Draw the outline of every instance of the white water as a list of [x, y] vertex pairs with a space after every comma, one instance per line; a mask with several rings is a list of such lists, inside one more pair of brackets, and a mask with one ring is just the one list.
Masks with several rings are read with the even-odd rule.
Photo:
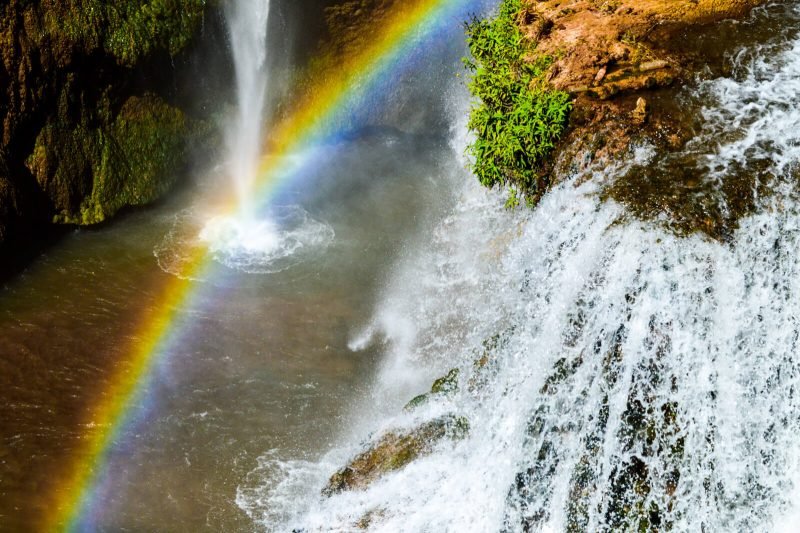
[[237, 112], [227, 129], [226, 134], [230, 160], [230, 171], [237, 195], [240, 210], [244, 213], [250, 213], [253, 208], [253, 187], [257, 175], [262, 141], [262, 128], [267, 87], [267, 34], [270, 0], [228, 0], [226, 14], [236, 80]]
[[[795, 186], [800, 151], [800, 42], [763, 47], [755, 61], [737, 64], [738, 78], [704, 83], [706, 127], [689, 147], [709, 180], [722, 180], [731, 169], [768, 164], [773, 194], [761, 200], [757, 213], [744, 219], [728, 244], [697, 235], [682, 239], [652, 223], [633, 220], [619, 204], [599, 200], [600, 186], [622, 173], [623, 167], [594, 172], [590, 180], [575, 180], [552, 191], [533, 212], [509, 213], [499, 208], [500, 199], [468, 183], [452, 212], [408, 255], [389, 282], [373, 323], [352, 345], [355, 350], [377, 336], [386, 338], [387, 356], [372, 395], [360, 408], [366, 415], [341, 437], [341, 445], [319, 461], [280, 461], [267, 454], [239, 491], [238, 504], [268, 530], [347, 531], [372, 512], [371, 531], [601, 531], [637, 529], [639, 518], [658, 506], [662, 531], [795, 531], [800, 521], [800, 366], [800, 201]], [[319, 495], [328, 477], [358, 451], [369, 433], [407, 426], [450, 412], [468, 417], [471, 433], [464, 441], [438, 443], [435, 452], [361, 490], [326, 498]], [[457, 365], [463, 370], [458, 394], [436, 400], [409, 414], [401, 411], [399, 402], [425, 390], [432, 376]], [[632, 522], [611, 513], [627, 503], [645, 510]], [[491, 361], [486, 370], [476, 370], [471, 363], [487, 352]], [[642, 163], [655, 154], [643, 148], [627, 161]]]
[[[267, 211], [257, 197], [257, 181], [262, 150], [264, 116], [268, 89], [267, 44], [270, 0], [230, 0], [225, 9], [236, 78], [237, 110], [226, 131], [229, 158], [227, 171], [231, 177], [237, 200], [237, 207], [234, 213], [213, 216], [203, 223], [199, 232], [194, 232], [193, 215], [181, 214], [176, 221], [176, 225], [155, 252], [163, 269], [175, 273], [182, 269], [182, 258], [192, 255], [186, 251], [198, 246], [206, 249], [217, 262], [231, 269], [252, 274], [266, 274], [280, 272], [306, 259], [301, 253], [313, 250], [319, 254], [334, 240], [334, 232], [328, 224], [314, 219], [300, 206], [284, 206]], [[293, 156], [286, 156], [291, 166]]]
[[304, 210], [297, 205], [273, 209], [269, 219], [258, 220], [227, 217], [214, 218], [207, 223], [200, 234], [200, 238], [209, 244], [209, 251], [216, 260], [230, 268], [253, 274], [263, 274], [280, 272], [304, 260], [303, 252], [308, 251], [320, 253], [334, 240], [335, 232], [328, 224], [315, 220]]

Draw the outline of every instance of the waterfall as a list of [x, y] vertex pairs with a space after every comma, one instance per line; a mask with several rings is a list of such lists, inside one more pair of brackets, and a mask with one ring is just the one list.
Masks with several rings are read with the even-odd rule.
[[[608, 531], [649, 529], [687, 531], [791, 530], [796, 524], [800, 486], [800, 235], [800, 202], [796, 182], [800, 151], [800, 42], [778, 42], [736, 57], [735, 76], [701, 83], [704, 127], [688, 148], [699, 172], [709, 180], [724, 180], [728, 172], [767, 173], [771, 193], [761, 196], [756, 212], [742, 219], [728, 242], [717, 241], [703, 235], [677, 236], [656, 222], [634, 219], [623, 206], [602, 197], [600, 189], [634, 165], [651, 165], [657, 152], [644, 145], [616, 168], [597, 169], [558, 186], [532, 212], [510, 213], [498, 208], [499, 198], [466, 184], [460, 201], [423, 244], [400, 265], [388, 285], [370, 330], [383, 332], [388, 352], [374, 392], [361, 408], [372, 414], [390, 410], [371, 407], [376, 398], [388, 397], [401, 378], [425, 391], [414, 371], [418, 368], [462, 368], [459, 390], [408, 412], [402, 411], [379, 424], [370, 419], [343, 436], [341, 444], [320, 460], [272, 461], [267, 455], [254, 473], [257, 484], [240, 488], [239, 503], [255, 519], [276, 530], [348, 530], [366, 522], [373, 531]], [[326, 498], [319, 493], [331, 474], [363, 448], [362, 439], [370, 432], [412, 427], [450, 412], [468, 418], [471, 432], [461, 441], [437, 443], [433, 452], [367, 487]]]
[[257, 174], [262, 145], [262, 130], [267, 84], [267, 30], [270, 0], [230, 0], [226, 9], [226, 13], [236, 81], [237, 112], [226, 132], [226, 138], [230, 160], [230, 171], [235, 189], [240, 212], [247, 216], [252, 215], [253, 205], [252, 190]]

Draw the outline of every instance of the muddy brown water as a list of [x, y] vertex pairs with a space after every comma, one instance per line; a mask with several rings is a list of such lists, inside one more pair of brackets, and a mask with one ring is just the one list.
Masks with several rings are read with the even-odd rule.
[[[200, 283], [199, 296], [181, 312], [176, 323], [191, 324], [178, 349], [170, 350], [162, 369], [143, 397], [157, 406], [135, 430], [118, 437], [122, 448], [113, 455], [115, 485], [104, 501], [105, 511], [96, 526], [109, 530], [248, 529], [249, 521], [234, 503], [237, 486], [266, 449], [314, 454], [325, 450], [341, 428], [350, 402], [365, 393], [378, 356], [374, 349], [353, 353], [347, 346], [356, 329], [368, 322], [381, 280], [410, 235], [415, 235], [431, 210], [448, 194], [436, 180], [451, 149], [435, 139], [379, 136], [348, 141], [343, 147], [348, 155], [330, 163], [326, 172], [342, 189], [355, 188], [359, 194], [341, 195], [317, 185], [330, 195], [325, 199], [301, 193], [309, 212], [335, 229], [336, 240], [324, 253], [281, 273], [258, 276], [229, 271], [212, 283]], [[112, 384], [109, 378], [127, 361], [130, 338], [141, 335], [136, 324], [160, 305], [163, 288], [174, 279], [160, 269], [153, 252], [173, 226], [175, 217], [193, 203], [193, 189], [159, 207], [129, 215], [117, 223], [95, 231], [77, 231], [62, 240], [1, 289], [0, 310], [0, 531], [21, 531], [37, 527], [64, 466], [72, 464], [86, 434], [84, 414]]]

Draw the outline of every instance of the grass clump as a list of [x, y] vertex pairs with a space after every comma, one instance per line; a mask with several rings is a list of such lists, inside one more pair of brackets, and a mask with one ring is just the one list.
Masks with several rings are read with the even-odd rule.
[[550, 180], [542, 171], [543, 165], [565, 128], [571, 104], [568, 93], [551, 89], [544, 77], [553, 60], [549, 57], [530, 55], [534, 47], [523, 35], [518, 24], [518, 19], [523, 9], [522, 0], [503, 0], [496, 16], [485, 19], [475, 18], [466, 24], [467, 41], [471, 57], [463, 60], [471, 74], [469, 90], [477, 100], [471, 111], [468, 127], [476, 136], [467, 151], [471, 159], [470, 168], [485, 187], [507, 187], [509, 191], [508, 206], [515, 207], [524, 199], [528, 205], [534, 205], [547, 189]]

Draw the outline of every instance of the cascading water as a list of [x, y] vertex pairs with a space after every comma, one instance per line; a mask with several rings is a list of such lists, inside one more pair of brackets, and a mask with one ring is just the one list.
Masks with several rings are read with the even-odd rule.
[[[800, 199], [795, 182], [800, 155], [800, 41], [777, 42], [738, 56], [735, 77], [701, 83], [705, 127], [686, 150], [706, 180], [724, 180], [727, 173], [767, 168], [770, 193], [760, 198], [755, 214], [743, 218], [727, 243], [699, 235], [679, 238], [656, 223], [634, 220], [620, 204], [602, 198], [601, 189], [630, 168], [650, 164], [657, 153], [643, 146], [618, 168], [592, 171], [553, 190], [532, 213], [507, 213], [498, 208], [499, 200], [468, 184], [456, 206], [430, 238], [400, 266], [384, 294], [373, 324], [353, 348], [369, 344], [369, 333], [385, 337], [389, 353], [359, 422], [342, 437], [343, 444], [318, 461], [284, 461], [266, 455], [239, 491], [239, 505], [269, 529], [347, 530], [359, 525], [377, 531], [605, 531], [653, 529], [688, 531], [793, 530], [799, 518], [800, 476], [800, 365], [797, 361], [800, 326]], [[357, 443], [369, 432], [408, 428], [450, 413], [469, 419], [470, 432], [463, 440], [437, 443], [432, 454], [378, 480], [368, 488], [325, 497], [320, 494], [330, 475], [363, 447]], [[461, 367], [460, 389], [407, 412], [398, 409], [399, 398], [413, 386], [423, 389], [419, 368], [441, 371]], [[388, 412], [400, 412], [377, 426], [373, 419]]]
[[215, 217], [203, 228], [200, 237], [219, 258], [229, 266], [246, 268], [260, 263], [282, 244], [273, 222], [267, 219], [258, 220], [253, 189], [257, 176], [262, 146], [262, 129], [267, 87], [267, 34], [270, 0], [232, 0], [227, 4], [226, 13], [236, 81], [237, 111], [225, 132], [229, 155], [228, 171], [236, 194], [237, 208], [234, 216]]

